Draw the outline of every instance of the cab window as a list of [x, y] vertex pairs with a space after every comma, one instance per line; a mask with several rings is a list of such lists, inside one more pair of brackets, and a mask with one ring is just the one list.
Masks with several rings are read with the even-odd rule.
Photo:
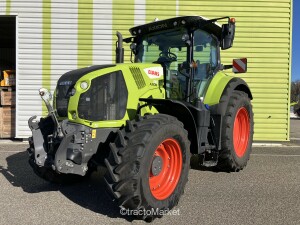
[[203, 97], [206, 88], [210, 79], [214, 74], [214, 72], [218, 66], [218, 48], [217, 41], [208, 33], [202, 30], [197, 30], [194, 32], [193, 61], [195, 66], [194, 79], [194, 87], [196, 90], [198, 97]]

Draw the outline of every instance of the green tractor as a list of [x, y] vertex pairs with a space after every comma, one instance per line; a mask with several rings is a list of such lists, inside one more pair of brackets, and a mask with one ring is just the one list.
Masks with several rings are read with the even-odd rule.
[[[42, 88], [39, 93], [48, 109], [49, 115], [39, 120], [34, 116], [29, 119], [29, 126], [33, 134], [29, 141], [29, 162], [37, 175], [48, 181], [55, 182], [71, 182], [88, 175], [100, 166], [107, 167], [104, 177], [108, 191], [122, 209], [141, 211], [149, 210], [154, 213], [132, 213], [147, 221], [160, 216], [159, 211], [172, 209], [178, 203], [188, 179], [191, 155], [196, 155], [200, 165], [230, 172], [242, 170], [246, 165], [251, 152], [253, 136], [253, 115], [251, 103], [252, 95], [248, 86], [242, 79], [226, 75], [223, 70], [231, 68], [237, 72], [246, 72], [247, 59], [233, 60], [233, 65], [221, 65], [220, 50], [224, 50], [232, 47], [235, 31], [235, 19], [227, 17], [210, 20], [199, 16], [186, 16], [153, 22], [130, 29], [132, 37], [123, 39], [121, 34], [117, 32], [118, 40], [116, 44], [116, 64], [92, 66], [68, 72], [60, 77], [53, 95], [53, 106], [51, 92]], [[132, 63], [123, 63], [124, 54], [123, 43], [130, 44]], [[228, 21], [221, 25], [215, 22], [222, 19]]]

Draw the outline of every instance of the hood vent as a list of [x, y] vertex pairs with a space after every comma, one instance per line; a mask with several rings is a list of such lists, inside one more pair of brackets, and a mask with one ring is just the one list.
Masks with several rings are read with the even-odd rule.
[[138, 67], [131, 67], [129, 68], [135, 81], [138, 88], [139, 89], [143, 88], [147, 85], [146, 84], [141, 71]]

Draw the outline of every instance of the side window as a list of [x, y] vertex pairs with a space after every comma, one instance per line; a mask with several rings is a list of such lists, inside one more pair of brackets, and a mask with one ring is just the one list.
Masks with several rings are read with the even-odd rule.
[[204, 79], [208, 79], [212, 74], [212, 73], [217, 66], [218, 64], [217, 44], [215, 40], [216, 39], [213, 39], [211, 35], [206, 32], [201, 30], [198, 30], [194, 32], [194, 60], [196, 64], [197, 68], [196, 70], [195, 79], [202, 80]]

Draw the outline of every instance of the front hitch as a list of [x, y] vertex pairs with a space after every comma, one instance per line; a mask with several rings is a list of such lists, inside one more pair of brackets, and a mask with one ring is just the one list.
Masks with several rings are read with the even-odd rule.
[[35, 159], [37, 165], [40, 166], [44, 166], [47, 158], [47, 154], [45, 150], [45, 147], [44, 138], [40, 128], [39, 123], [36, 119], [36, 116], [32, 116], [28, 121], [28, 125], [32, 132], [32, 138], [29, 139], [30, 149], [29, 147], [28, 152], [30, 157]]
[[52, 160], [48, 156], [47, 152], [54, 146], [49, 145], [52, 141], [48, 141], [49, 135], [53, 134], [55, 136], [61, 139], [65, 136], [56, 116], [55, 111], [50, 103], [52, 96], [50, 92], [44, 88], [39, 89], [39, 94], [47, 107], [49, 116], [43, 119], [42, 117], [40, 121], [36, 120], [37, 116], [32, 116], [28, 121], [28, 125], [32, 132], [32, 137], [29, 141], [30, 147], [28, 151], [30, 158], [34, 159], [35, 163], [39, 166], [45, 166]]
[[53, 120], [58, 137], [62, 138], [63, 137], [65, 136], [58, 121], [57, 117], [55, 113], [55, 111], [52, 106], [50, 102], [52, 100], [52, 96], [50, 92], [50, 91], [45, 88], [41, 88], [39, 91], [39, 93], [46, 106], [48, 110], [49, 115], [52, 119]]

